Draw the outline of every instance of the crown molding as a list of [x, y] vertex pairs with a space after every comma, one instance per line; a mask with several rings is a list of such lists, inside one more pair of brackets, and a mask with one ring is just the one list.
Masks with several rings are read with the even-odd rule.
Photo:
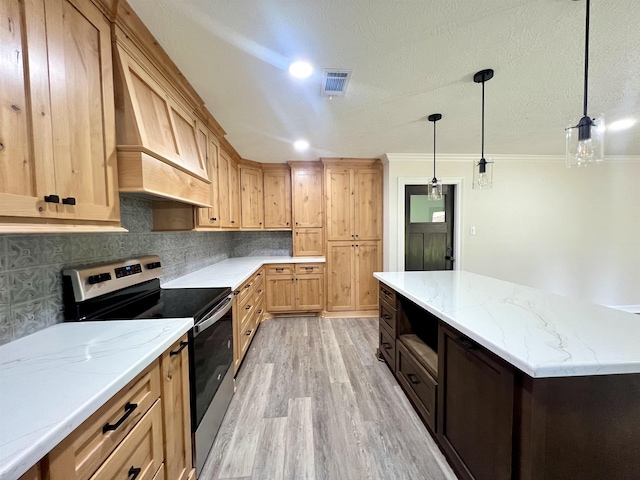
[[[513, 154], [493, 154], [486, 157], [496, 162], [523, 163], [538, 163], [542, 162], [559, 163], [565, 163], [565, 155], [535, 155]], [[433, 160], [433, 153], [387, 153], [383, 155], [383, 163], [406, 162], [421, 162]], [[470, 162], [478, 160], [480, 156], [473, 154], [439, 154], [436, 159], [441, 162]], [[605, 156], [604, 163], [640, 163], [640, 155], [629, 155], [627, 156]]]

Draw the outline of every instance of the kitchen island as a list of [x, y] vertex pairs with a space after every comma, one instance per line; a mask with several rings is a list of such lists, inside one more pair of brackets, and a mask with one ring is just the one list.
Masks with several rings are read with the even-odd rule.
[[467, 272], [450, 271], [446, 272], [387, 272], [374, 274], [380, 282], [380, 351], [401, 385], [461, 478], [487, 479], [636, 478], [640, 467], [640, 349], [636, 346], [640, 335], [640, 319], [632, 314]]

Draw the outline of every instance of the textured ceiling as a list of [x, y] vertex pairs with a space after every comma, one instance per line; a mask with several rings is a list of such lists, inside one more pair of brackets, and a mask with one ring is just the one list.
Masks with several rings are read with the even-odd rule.
[[[564, 127], [581, 116], [582, 106], [585, 1], [560, 0], [128, 0], [132, 7], [199, 93], [242, 157], [264, 162], [276, 162], [325, 156], [376, 157], [386, 153], [415, 153], [432, 151], [432, 126], [425, 117], [436, 111], [444, 115], [438, 126], [438, 153], [476, 154], [480, 151], [481, 86], [472, 82], [474, 72], [493, 67], [496, 76], [486, 84], [486, 154], [564, 154]], [[640, 10], [637, 0], [596, 0], [592, 2], [589, 112], [593, 117], [604, 113], [607, 122], [631, 116], [639, 120], [633, 129], [607, 135], [606, 155], [640, 155]], [[322, 68], [353, 69], [353, 74], [346, 97], [331, 99], [319, 96]], [[303, 80], [291, 78], [287, 70], [290, 61], [301, 58], [310, 61], [316, 69], [313, 77]], [[298, 138], [306, 138], [312, 146], [305, 154], [296, 153], [291, 144]]]

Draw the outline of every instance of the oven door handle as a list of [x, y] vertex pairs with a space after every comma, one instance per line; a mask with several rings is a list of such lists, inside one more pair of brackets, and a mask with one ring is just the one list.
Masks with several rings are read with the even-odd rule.
[[232, 306], [232, 301], [235, 294], [232, 293], [222, 301], [218, 307], [212, 312], [207, 316], [206, 316], [199, 322], [193, 327], [194, 336], [196, 336], [203, 331], [215, 323], [224, 316], [231, 310]]

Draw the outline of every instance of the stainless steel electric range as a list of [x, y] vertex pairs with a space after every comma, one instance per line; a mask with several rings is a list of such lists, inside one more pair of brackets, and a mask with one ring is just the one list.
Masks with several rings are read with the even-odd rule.
[[159, 279], [162, 273], [162, 266], [158, 256], [147, 256], [138, 258], [63, 270], [63, 290], [66, 321], [96, 321], [130, 319], [177, 318], [194, 318], [194, 327], [189, 333], [189, 346], [193, 451], [197, 475], [201, 471], [233, 394], [233, 355], [232, 304], [233, 294], [230, 288], [161, 289]]

